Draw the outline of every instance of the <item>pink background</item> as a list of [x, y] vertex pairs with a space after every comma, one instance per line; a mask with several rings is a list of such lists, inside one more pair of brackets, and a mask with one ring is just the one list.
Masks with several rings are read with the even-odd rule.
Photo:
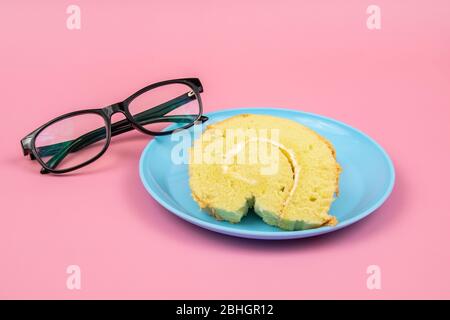
[[[450, 298], [450, 212], [449, 208], [450, 66], [450, 5], [448, 1], [375, 1], [381, 7], [382, 29], [374, 32], [366, 28], [366, 7], [373, 2], [357, 0], [333, 1], [128, 1], [1, 1], [0, 11], [2, 127], [1, 144], [0, 298], [427, 298]], [[295, 241], [269, 242], [239, 239], [216, 234], [191, 225], [167, 212], [147, 194], [139, 179], [138, 160], [150, 137], [134, 132], [115, 139], [104, 158], [77, 174], [63, 177], [40, 175], [37, 164], [22, 156], [19, 141], [28, 132], [57, 115], [82, 108], [104, 106], [124, 98], [139, 88], [156, 81], [187, 76], [200, 76], [205, 88], [204, 101], [206, 111], [242, 106], [276, 106], [313, 112], [334, 118], [359, 128], [377, 140], [393, 158], [397, 174], [396, 185], [390, 199], [373, 215], [352, 227], [322, 237]], [[80, 265], [82, 274], [82, 289], [74, 292], [66, 288], [66, 267], [72, 264]], [[366, 267], [373, 264], [379, 265], [382, 273], [382, 290], [368, 290], [366, 286]], [[66, 29], [66, 8], [70, 3], [81, 6], [81, 30]]]

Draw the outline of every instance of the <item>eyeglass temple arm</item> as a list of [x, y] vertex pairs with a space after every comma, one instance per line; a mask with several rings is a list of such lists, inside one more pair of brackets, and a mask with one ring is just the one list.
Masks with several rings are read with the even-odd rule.
[[[106, 134], [105, 128], [100, 128], [85, 134], [74, 140], [67, 141], [39, 148], [39, 153], [40, 157], [54, 155], [47, 163], [50, 168], [54, 168], [71, 152], [75, 152], [85, 147], [105, 138]], [[135, 120], [144, 125], [156, 122], [175, 122], [179, 123], [186, 122], [191, 122], [193, 116], [184, 115], [174, 116], [163, 116], [167, 113], [186, 103], [190, 100], [195, 99], [195, 94], [187, 93], [158, 106], [135, 115]], [[132, 125], [125, 119], [111, 125], [112, 132], [112, 136], [114, 136], [134, 129]], [[206, 116], [201, 116], [200, 120], [203, 122], [208, 120]], [[45, 173], [48, 171], [43, 168], [40, 173]]]

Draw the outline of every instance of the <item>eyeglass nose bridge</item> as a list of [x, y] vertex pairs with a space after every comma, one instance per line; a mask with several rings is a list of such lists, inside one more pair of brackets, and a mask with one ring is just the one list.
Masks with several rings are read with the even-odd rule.
[[119, 103], [112, 104], [102, 109], [106, 114], [109, 117], [118, 112], [124, 113], [125, 111], [125, 109], [123, 103], [119, 102]]

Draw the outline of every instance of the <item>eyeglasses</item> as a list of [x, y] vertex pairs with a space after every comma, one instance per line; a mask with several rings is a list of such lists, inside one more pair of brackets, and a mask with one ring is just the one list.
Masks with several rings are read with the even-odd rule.
[[[157, 136], [168, 135], [177, 130], [189, 128], [199, 121], [204, 123], [208, 118], [202, 115], [202, 103], [200, 95], [203, 90], [200, 80], [196, 78], [187, 78], [164, 81], [152, 84], [138, 91], [123, 101], [98, 109], [89, 109], [72, 112], [55, 118], [32, 132], [22, 139], [21, 143], [24, 155], [30, 155], [31, 160], [36, 160], [42, 165], [41, 174], [49, 173], [60, 174], [75, 170], [90, 164], [104, 154], [110, 143], [112, 137], [135, 129], [145, 134]], [[126, 119], [111, 123], [111, 116], [118, 112], [123, 113]]]

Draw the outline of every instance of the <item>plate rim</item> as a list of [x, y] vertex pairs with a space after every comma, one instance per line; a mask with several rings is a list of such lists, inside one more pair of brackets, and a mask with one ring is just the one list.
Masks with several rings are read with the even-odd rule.
[[342, 229], [355, 223], [363, 219], [374, 212], [385, 202], [392, 192], [396, 179], [394, 166], [390, 157], [381, 145], [368, 135], [358, 129], [338, 120], [314, 113], [301, 111], [293, 109], [270, 107], [245, 107], [243, 108], [228, 108], [210, 112], [205, 114], [207, 116], [214, 116], [230, 112], [245, 113], [271, 111], [278, 111], [298, 114], [323, 120], [342, 126], [362, 136], [373, 144], [381, 153], [388, 166], [390, 179], [389, 184], [384, 193], [372, 206], [353, 217], [332, 227], [326, 226], [313, 229], [293, 231], [286, 231], [282, 230], [276, 231], [256, 231], [236, 229], [231, 226], [214, 224], [194, 217], [174, 207], [168, 203], [157, 194], [144, 178], [144, 160], [153, 147], [157, 139], [154, 137], [146, 146], [141, 154], [139, 162], [139, 173], [140, 179], [148, 193], [162, 206], [169, 211], [182, 219], [202, 228], [219, 233], [237, 237], [266, 240], [281, 240], [302, 238], [316, 236]]

